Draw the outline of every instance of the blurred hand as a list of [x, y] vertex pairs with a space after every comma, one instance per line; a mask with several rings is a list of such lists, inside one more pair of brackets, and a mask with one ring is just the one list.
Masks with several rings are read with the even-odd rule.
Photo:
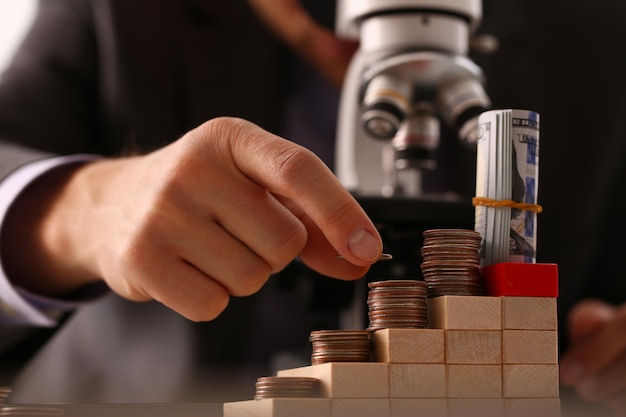
[[341, 86], [348, 65], [353, 54], [358, 47], [358, 43], [338, 39], [333, 32], [316, 23], [303, 8], [298, 0], [249, 0], [249, 2], [263, 21], [290, 47], [304, 59], [310, 63], [320, 74], [328, 79], [336, 86]]
[[304, 148], [273, 135], [245, 120], [222, 118], [207, 122], [172, 144], [145, 156], [100, 161], [84, 165], [68, 174], [60, 170], [56, 180], [51, 176], [18, 199], [6, 232], [8, 271], [15, 282], [39, 293], [57, 295], [103, 278], [114, 291], [131, 300], [158, 300], [189, 319], [199, 321], [214, 319], [226, 306], [230, 296], [246, 296], [259, 290], [269, 277], [297, 257], [322, 274], [343, 279], [355, 279], [362, 276], [382, 252], [382, 243], [374, 226], [360, 207], [321, 160]]
[[568, 318], [568, 328], [570, 336], [571, 347], [569, 351], [565, 353], [560, 362], [561, 380], [563, 384], [573, 387], [581, 398], [591, 402], [604, 404], [612, 411], [614, 416], [626, 416], [626, 303], [618, 308], [600, 301], [588, 300], [579, 303], [571, 312]]

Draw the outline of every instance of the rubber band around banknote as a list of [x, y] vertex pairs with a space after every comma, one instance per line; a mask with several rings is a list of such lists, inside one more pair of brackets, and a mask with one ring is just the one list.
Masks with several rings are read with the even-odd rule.
[[528, 203], [516, 202], [512, 200], [497, 200], [485, 197], [473, 197], [472, 202], [474, 206], [499, 207], [507, 207], [514, 208], [526, 211], [531, 211], [536, 213], [540, 213], [543, 211], [543, 207], [541, 205]]

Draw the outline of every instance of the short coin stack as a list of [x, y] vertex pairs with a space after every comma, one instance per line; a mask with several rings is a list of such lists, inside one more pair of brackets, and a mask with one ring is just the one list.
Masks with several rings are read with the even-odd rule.
[[421, 250], [423, 261], [420, 268], [428, 285], [429, 297], [435, 297], [445, 295], [479, 295], [483, 293], [479, 269], [481, 236], [477, 231], [460, 229], [431, 229], [424, 232], [424, 244]]
[[4, 404], [6, 400], [11, 393], [11, 391], [12, 391], [10, 387], [2, 386], [0, 386], [0, 406], [1, 408]]
[[317, 378], [303, 377], [274, 377], [261, 377], [256, 380], [256, 392], [254, 398], [256, 400], [271, 398], [314, 398], [319, 396], [319, 381]]
[[423, 281], [415, 280], [388, 280], [369, 283], [369, 291], [367, 303], [369, 308], [369, 325], [368, 330], [373, 331], [388, 328], [427, 328], [428, 322], [427, 305], [426, 301], [428, 292], [427, 284]]
[[313, 365], [331, 362], [366, 362], [370, 360], [371, 350], [370, 333], [365, 330], [320, 330], [311, 332], [309, 340], [312, 342], [312, 347], [313, 351], [311, 361]]

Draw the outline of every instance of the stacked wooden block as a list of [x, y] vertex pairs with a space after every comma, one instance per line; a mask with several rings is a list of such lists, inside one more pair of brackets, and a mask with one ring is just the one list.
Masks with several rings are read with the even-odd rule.
[[539, 286], [527, 286], [519, 281], [527, 278], [528, 268], [509, 264], [486, 271], [485, 280], [491, 280], [489, 296], [446, 296], [429, 299], [429, 329], [384, 329], [372, 333], [372, 362], [336, 362], [280, 371], [277, 376], [313, 377], [320, 380], [321, 388], [320, 398], [293, 399], [277, 398], [228, 403], [224, 404], [224, 417], [287, 417], [413, 417], [417, 416], [440, 417], [523, 417], [560, 417], [558, 368], [556, 288], [556, 265], [537, 265], [529, 268], [546, 276]]

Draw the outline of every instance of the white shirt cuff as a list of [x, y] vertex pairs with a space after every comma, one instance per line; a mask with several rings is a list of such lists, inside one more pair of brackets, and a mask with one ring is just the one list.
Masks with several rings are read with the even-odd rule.
[[[49, 298], [34, 294], [11, 284], [5, 272], [0, 255], [0, 325], [24, 325], [50, 327], [56, 325], [58, 319], [63, 313], [72, 309], [80, 303], [80, 299], [84, 300], [93, 297], [93, 292], [101, 294], [105, 290], [99, 284], [92, 289], [84, 292], [77, 301], [62, 300]], [[66, 165], [87, 162], [102, 158], [96, 155], [81, 154], [77, 155], [55, 157], [41, 160], [24, 165], [7, 176], [0, 184], [0, 234], [8, 210], [23, 190], [36, 179], [54, 169]]]

